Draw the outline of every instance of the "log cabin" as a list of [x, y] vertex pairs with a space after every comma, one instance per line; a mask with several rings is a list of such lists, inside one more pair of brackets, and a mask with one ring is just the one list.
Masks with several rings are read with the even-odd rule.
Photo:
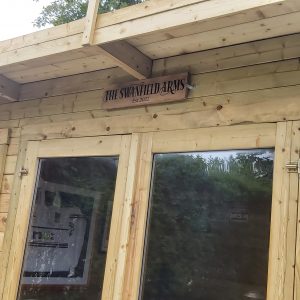
[[97, 14], [99, 0], [90, 0], [86, 18], [1, 42], [0, 44], [0, 300], [68, 300], [252, 300], [300, 300], [300, 212], [299, 208], [300, 140], [300, 0], [149, 0], [140, 4], [104, 14]]

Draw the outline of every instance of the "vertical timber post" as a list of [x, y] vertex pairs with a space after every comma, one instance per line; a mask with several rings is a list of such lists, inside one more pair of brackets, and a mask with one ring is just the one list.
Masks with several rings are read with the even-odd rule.
[[88, 46], [92, 44], [94, 35], [97, 18], [100, 0], [89, 0], [88, 5], [87, 13], [85, 19], [85, 24], [83, 34], [82, 42], [82, 46]]

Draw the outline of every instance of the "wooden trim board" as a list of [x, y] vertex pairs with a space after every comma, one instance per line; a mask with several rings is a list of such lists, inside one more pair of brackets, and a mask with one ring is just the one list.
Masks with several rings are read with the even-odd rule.
[[[291, 177], [293, 177], [293, 192], [292, 196], [294, 201], [298, 204], [297, 211], [298, 209], [297, 220], [297, 229], [296, 248], [296, 252], [295, 275], [294, 298], [294, 300], [296, 300], [300, 299], [300, 202], [300, 175], [296, 174], [291, 174]], [[295, 121], [297, 122], [293, 122], [293, 135], [292, 150], [291, 161], [296, 161], [300, 159], [300, 121]], [[294, 189], [298, 186], [298, 192], [294, 193]]]
[[293, 250], [295, 246], [297, 211], [297, 201], [293, 201], [293, 195], [298, 192], [298, 185], [294, 186], [294, 179], [287, 172], [284, 165], [291, 157], [292, 127], [293, 121], [275, 124], [253, 125], [246, 125], [223, 128], [212, 128], [143, 134], [148, 140], [143, 142], [139, 170], [137, 174], [138, 182], [134, 197], [135, 201], [132, 210], [132, 222], [128, 247], [126, 270], [126, 275], [123, 292], [123, 299], [130, 300], [137, 300], [139, 296], [140, 281], [142, 266], [146, 225], [150, 188], [152, 164], [152, 157], [154, 153], [219, 150], [275, 147], [274, 186], [272, 204], [272, 215], [270, 241], [269, 276], [268, 281], [268, 300], [293, 300], [295, 254]]
[[[127, 175], [129, 159], [131, 149], [131, 136], [127, 135], [122, 136], [100, 137], [52, 141], [28, 142], [25, 161], [21, 164], [30, 171], [28, 175], [21, 178], [20, 196], [23, 200], [18, 202], [16, 209], [16, 215], [10, 214], [10, 231], [13, 227], [13, 232], [8, 239], [12, 238], [11, 243], [10, 251], [6, 252], [8, 256], [8, 261], [7, 265], [1, 264], [1, 277], [6, 273], [2, 299], [11, 300], [15, 300], [18, 289], [19, 282], [19, 278], [21, 270], [26, 239], [32, 200], [36, 178], [36, 174], [38, 158], [49, 157], [90, 156], [98, 156], [119, 155], [119, 162], [111, 229], [109, 235], [113, 238], [109, 240], [106, 272], [111, 275], [106, 277], [104, 285], [106, 289], [103, 293], [105, 293], [114, 287], [115, 282], [116, 266], [115, 257], [118, 257], [120, 252], [120, 233], [123, 226], [123, 222], [128, 221], [122, 217], [125, 198], [126, 185], [133, 186]], [[113, 294], [108, 292], [109, 297], [104, 299], [114, 299]], [[137, 152], [135, 150], [132, 155]]]

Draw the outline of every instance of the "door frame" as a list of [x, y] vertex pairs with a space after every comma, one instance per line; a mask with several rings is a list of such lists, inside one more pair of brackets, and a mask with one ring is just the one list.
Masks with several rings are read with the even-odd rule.
[[21, 184], [19, 196], [19, 201], [16, 213], [11, 248], [9, 255], [8, 263], [4, 286], [3, 299], [11, 300], [15, 300], [17, 297], [21, 275], [31, 212], [37, 180], [39, 160], [43, 158], [74, 157], [105, 156], [118, 156], [119, 160], [117, 174], [110, 231], [103, 286], [102, 289], [102, 299], [114, 299], [115, 287], [115, 282], [122, 276], [118, 258], [120, 254], [121, 244], [120, 246], [121, 235], [124, 219], [123, 214], [126, 208], [125, 201], [132, 184], [128, 178], [129, 163], [135, 146], [131, 135], [121, 135], [117, 136], [106, 136], [58, 139], [39, 141], [27, 141], [25, 160], [23, 162], [23, 168], [28, 173], [21, 177]]
[[267, 295], [267, 300], [292, 300], [294, 291], [296, 234], [298, 202], [294, 200], [298, 189], [293, 186], [295, 177], [287, 172], [285, 165], [292, 159], [293, 137], [297, 126], [292, 122], [281, 122], [279, 123], [242, 125], [196, 129], [146, 133], [142, 135], [140, 164], [137, 170], [137, 187], [135, 191], [132, 212], [130, 234], [128, 242], [128, 252], [126, 262], [126, 276], [123, 291], [123, 300], [138, 300], [140, 291], [143, 266], [143, 262], [147, 225], [147, 219], [149, 206], [152, 171], [153, 155], [157, 153], [205, 151], [264, 148], [275, 148], [271, 219], [268, 274]]
[[[137, 133], [129, 135], [111, 135], [88, 137], [54, 138], [36, 141], [22, 140], [20, 152], [17, 164], [17, 171], [22, 167], [29, 170], [29, 174], [21, 179], [15, 176], [13, 190], [14, 204], [11, 208], [16, 212], [9, 215], [7, 233], [5, 239], [10, 250], [6, 252], [7, 262], [3, 263], [1, 270], [5, 286], [2, 299], [9, 300], [15, 300], [17, 294], [29, 221], [37, 170], [37, 159], [42, 156], [55, 157], [104, 155], [118, 155], [122, 152], [123, 159], [119, 161], [118, 176], [116, 187], [115, 195], [119, 200], [119, 210], [115, 209], [116, 200], [114, 204], [112, 227], [110, 233], [109, 249], [107, 259], [102, 299], [109, 300], [137, 300], [139, 296], [147, 218], [151, 179], [153, 154], [157, 153], [259, 148], [275, 148], [272, 209], [268, 285], [268, 300], [292, 300], [294, 291], [295, 264], [298, 200], [298, 174], [289, 174], [285, 167], [286, 163], [299, 157], [300, 140], [295, 143], [295, 136], [299, 136], [300, 122], [289, 122], [253, 124], [218, 127]], [[298, 234], [297, 253], [300, 253], [300, 239]], [[296, 285], [299, 294], [300, 279], [298, 275]], [[299, 258], [296, 268], [300, 270]]]

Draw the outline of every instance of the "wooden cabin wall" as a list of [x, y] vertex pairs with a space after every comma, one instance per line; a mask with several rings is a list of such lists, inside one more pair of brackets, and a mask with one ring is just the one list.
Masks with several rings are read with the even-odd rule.
[[1, 192], [0, 197], [0, 250], [2, 247], [2, 245], [4, 237], [4, 231], [7, 218], [8, 209], [9, 195], [5, 193], [6, 187], [6, 180], [4, 174], [5, 173], [7, 173], [7, 168], [9, 168], [9, 164], [11, 164], [7, 161], [7, 157], [9, 138], [9, 133], [8, 129], [0, 129], [0, 188]]
[[205, 127], [253, 123], [274, 122], [300, 119], [300, 77], [299, 46], [295, 44], [295, 36], [291, 36], [284, 44], [280, 43], [280, 39], [248, 44], [166, 58], [155, 61], [153, 75], [157, 76], [185, 71], [191, 72], [191, 83], [195, 87], [190, 93], [187, 101], [154, 106], [108, 111], [101, 110], [101, 99], [103, 95], [103, 89], [113, 83], [128, 81], [134, 79], [117, 68], [22, 85], [21, 101], [0, 105], [0, 130], [9, 128], [9, 134], [0, 199], [0, 250], [1, 248], [14, 178], [18, 178], [16, 167], [21, 135], [31, 139], [43, 139], [98, 135]]

